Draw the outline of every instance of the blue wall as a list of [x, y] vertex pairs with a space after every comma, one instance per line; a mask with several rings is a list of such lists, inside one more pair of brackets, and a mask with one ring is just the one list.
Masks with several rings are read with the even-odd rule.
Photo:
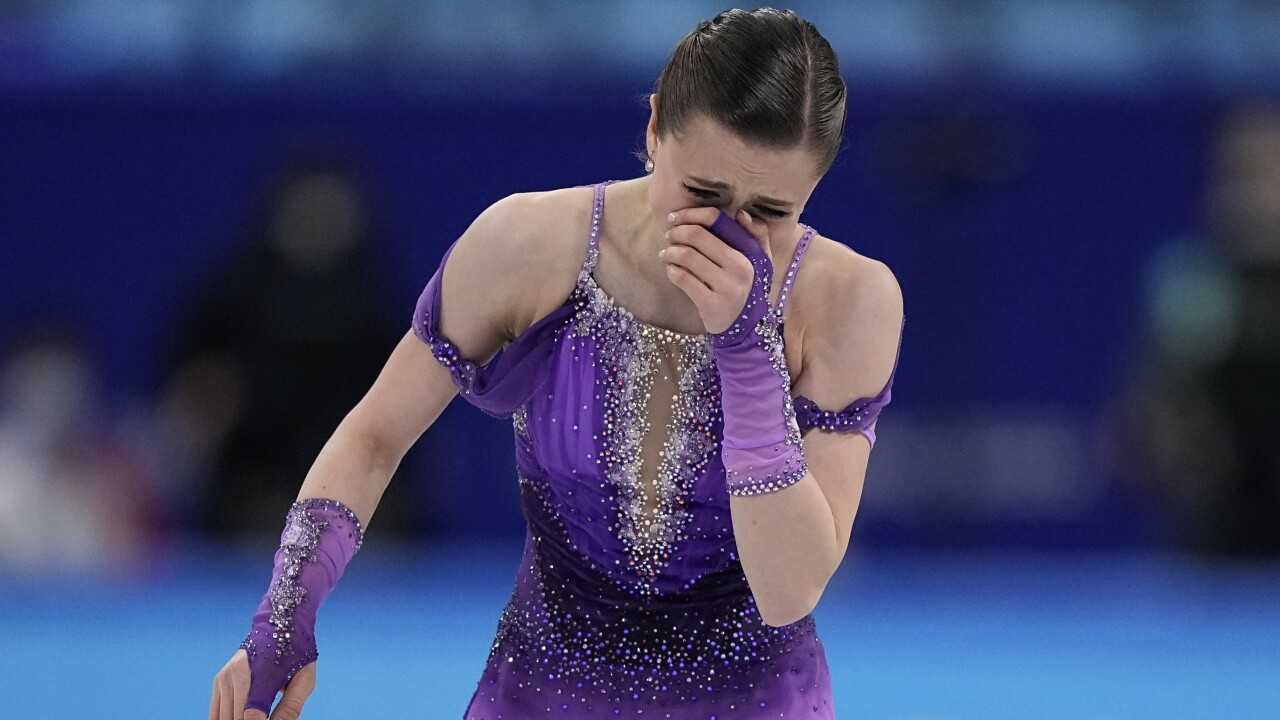
[[[263, 178], [284, 150], [303, 136], [335, 139], [363, 164], [384, 244], [378, 251], [385, 281], [379, 299], [387, 314], [407, 324], [414, 301], [445, 248], [485, 206], [507, 193], [635, 176], [645, 114], [642, 83], [615, 82], [560, 89], [515, 102], [434, 100], [382, 92], [295, 90], [100, 91], [71, 96], [10, 98], [0, 104], [0, 187], [0, 343], [32, 317], [64, 317], [83, 327], [100, 354], [110, 386], [121, 402], [153, 393], [167, 362], [165, 350], [194, 292], [232, 261]], [[906, 294], [906, 332], [894, 401], [881, 431], [892, 444], [894, 415], [936, 425], [962, 424], [980, 413], [1052, 410], [1091, 424], [1122, 381], [1121, 358], [1137, 314], [1142, 263], [1156, 243], [1197, 223], [1206, 145], [1218, 105], [1192, 91], [1129, 95], [959, 84], [932, 88], [853, 87], [847, 147], [812, 199], [804, 221], [893, 268]], [[397, 482], [422, 483], [435, 528], [480, 532], [519, 530], [510, 474], [509, 431], [457, 403], [409, 459]], [[1089, 481], [1101, 503], [1075, 510], [1066, 526], [1100, 528], [1116, 521], [1107, 482]], [[878, 518], [869, 502], [868, 534], [909, 538], [930, 519]], [[475, 476], [466, 486], [435, 481], [437, 466]], [[491, 447], [483, 462], [463, 465], [462, 442]], [[477, 493], [498, 508], [481, 518], [461, 511]], [[875, 493], [875, 457], [868, 493]]]

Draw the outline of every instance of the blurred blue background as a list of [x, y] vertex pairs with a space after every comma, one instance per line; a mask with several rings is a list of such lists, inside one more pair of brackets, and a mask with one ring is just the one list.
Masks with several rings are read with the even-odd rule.
[[[843, 716], [890, 718], [1052, 718], [1274, 717], [1280, 710], [1280, 109], [1280, 3], [1242, 0], [1090, 1], [873, 0], [797, 3], [839, 52], [851, 97], [846, 146], [811, 200], [804, 221], [895, 270], [909, 315], [892, 404], [883, 417], [849, 556], [820, 608]], [[406, 329], [415, 300], [448, 245], [486, 205], [509, 193], [638, 176], [648, 91], [675, 42], [721, 4], [666, 1], [444, 2], [301, 0], [12, 0], [0, 6], [0, 636], [13, 643], [0, 668], [18, 717], [110, 717], [157, 712], [199, 715], [213, 675], [240, 638], [265, 584], [282, 517], [315, 454]], [[456, 401], [402, 463], [364, 549], [322, 620], [321, 688], [307, 715], [458, 717], [473, 688], [517, 560], [524, 527], [516, 503], [510, 428]]]

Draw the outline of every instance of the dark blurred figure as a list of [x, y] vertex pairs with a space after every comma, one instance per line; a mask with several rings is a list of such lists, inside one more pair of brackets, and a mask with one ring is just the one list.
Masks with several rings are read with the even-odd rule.
[[1215, 141], [1206, 227], [1202, 234], [1179, 238], [1160, 249], [1149, 269], [1146, 303], [1151, 346], [1126, 416], [1126, 431], [1139, 463], [1156, 483], [1170, 511], [1170, 529], [1186, 549], [1235, 555], [1280, 553], [1280, 104], [1256, 103], [1238, 108], [1225, 119]]
[[93, 358], [79, 335], [56, 324], [41, 324], [17, 338], [0, 369], [0, 569], [25, 575], [80, 573], [132, 576], [146, 572], [162, 555], [170, 538], [174, 512], [157, 486], [143, 438], [127, 431], [128, 424], [104, 407], [103, 389]]
[[[222, 534], [274, 539], [301, 482], [324, 443], [372, 383], [399, 334], [378, 307], [371, 211], [366, 188], [352, 164], [327, 151], [310, 151], [289, 161], [272, 181], [259, 216], [249, 230], [248, 256], [214, 281], [191, 315], [161, 407], [194, 469], [207, 468], [207, 501], [201, 504], [204, 526]], [[396, 502], [378, 517], [380, 534], [397, 528]]]

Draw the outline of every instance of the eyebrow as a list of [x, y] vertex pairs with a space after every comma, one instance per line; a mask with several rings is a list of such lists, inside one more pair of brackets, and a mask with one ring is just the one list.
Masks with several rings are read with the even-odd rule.
[[[724, 190], [732, 190], [731, 186], [723, 182], [707, 180], [696, 176], [688, 175], [689, 179], [699, 184], [712, 188]], [[754, 199], [766, 204], [784, 206], [789, 206], [793, 203], [786, 201], [764, 196], [757, 196]]]

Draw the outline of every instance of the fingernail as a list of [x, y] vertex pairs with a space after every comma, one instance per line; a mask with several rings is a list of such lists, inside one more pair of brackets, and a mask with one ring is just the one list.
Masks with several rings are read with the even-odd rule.
[[658, 254], [659, 258], [663, 258], [665, 254], [666, 250], [665, 248], [661, 250], [660, 250]]
[[671, 212], [667, 217], [668, 221], [671, 222], [675, 222], [678, 216], [679, 215], [675, 212]]

